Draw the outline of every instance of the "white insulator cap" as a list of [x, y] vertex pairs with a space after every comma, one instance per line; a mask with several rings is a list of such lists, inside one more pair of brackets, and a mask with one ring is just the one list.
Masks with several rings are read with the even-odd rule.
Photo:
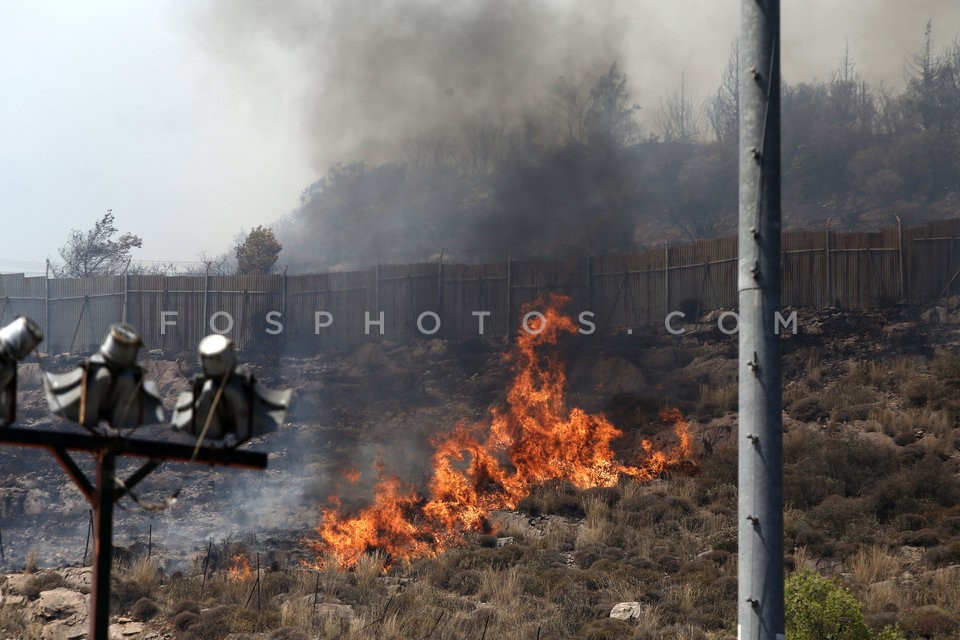
[[23, 360], [36, 346], [43, 338], [43, 333], [39, 326], [27, 317], [20, 316], [0, 330], [0, 351], [15, 361]]
[[236, 365], [236, 355], [232, 341], [221, 334], [212, 334], [205, 337], [199, 344], [199, 350], [200, 364], [205, 374], [210, 377], [221, 377], [233, 371]]
[[135, 328], [130, 325], [118, 323], [111, 326], [108, 336], [100, 348], [100, 352], [109, 363], [121, 367], [129, 367], [136, 363], [137, 352], [142, 342]]

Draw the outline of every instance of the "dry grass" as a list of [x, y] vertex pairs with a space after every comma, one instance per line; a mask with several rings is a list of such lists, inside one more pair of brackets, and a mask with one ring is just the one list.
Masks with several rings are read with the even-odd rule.
[[27, 554], [25, 563], [24, 572], [27, 573], [35, 573], [38, 569], [38, 555], [35, 549], [30, 549]]
[[357, 564], [354, 572], [357, 580], [357, 585], [361, 592], [370, 592], [379, 591], [380, 585], [380, 578], [384, 572], [384, 568], [387, 558], [383, 552], [366, 553], [362, 556]]
[[898, 575], [901, 569], [901, 562], [899, 557], [889, 552], [884, 546], [878, 545], [862, 546], [848, 561], [847, 566], [854, 584], [860, 587], [866, 587], [874, 583], [894, 578]]
[[696, 411], [698, 415], [714, 417], [722, 416], [737, 409], [738, 399], [738, 384], [733, 384], [718, 386], [700, 385]]
[[610, 520], [610, 508], [606, 502], [597, 496], [591, 496], [586, 499], [584, 504], [586, 516], [576, 535], [575, 546], [578, 549], [590, 544], [605, 542], [612, 528], [612, 524]]
[[30, 618], [23, 607], [7, 604], [0, 607], [0, 633], [5, 638], [16, 638], [19, 640], [38, 640], [41, 638], [42, 624]]
[[811, 389], [817, 389], [821, 387], [823, 383], [823, 365], [820, 356], [817, 352], [813, 351], [808, 356], [805, 368], [807, 373], [806, 378], [806, 382]]

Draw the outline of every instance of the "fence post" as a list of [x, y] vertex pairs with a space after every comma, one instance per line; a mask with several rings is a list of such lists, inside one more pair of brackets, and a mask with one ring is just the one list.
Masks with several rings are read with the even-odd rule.
[[512, 332], [512, 286], [511, 269], [512, 262], [508, 255], [506, 266], [506, 312], [507, 316], [506, 325], [506, 344], [511, 344]]
[[438, 308], [437, 312], [442, 318], [443, 306], [443, 250], [440, 251], [438, 262], [438, 289], [437, 300]]
[[827, 289], [827, 295], [826, 306], [829, 307], [833, 306], [834, 301], [833, 282], [834, 281], [833, 274], [832, 245], [832, 231], [827, 228], [826, 235], [826, 267]]
[[[282, 274], [281, 289], [281, 315], [285, 322], [289, 323], [288, 314], [288, 282], [287, 273], [288, 265], [285, 266]], [[281, 341], [285, 347], [288, 341], [287, 336], [287, 332], [283, 330]]]
[[53, 333], [50, 327], [49, 291], [50, 269], [50, 261], [48, 257], [46, 261], [46, 271], [44, 283], [44, 329], [48, 332], [49, 338], [47, 345], [47, 351], [48, 355], [52, 352], [51, 347], [53, 343]]
[[[378, 321], [381, 308], [381, 266], [378, 259], [375, 268], [375, 311]], [[380, 341], [380, 332], [378, 331], [375, 341]], [[378, 327], [382, 330], [386, 327]], [[386, 320], [384, 317], [384, 323]]]
[[900, 297], [902, 302], [909, 303], [906, 288], [905, 259], [904, 256], [904, 238], [901, 220], [899, 214], [895, 214], [897, 222], [898, 240], [898, 252], [900, 276]]
[[210, 272], [211, 261], [207, 261], [205, 270], [203, 294], [202, 307], [202, 316], [200, 320], [200, 328], [198, 340], [202, 339], [206, 332], [208, 317], [209, 272]]
[[593, 260], [592, 256], [588, 255], [586, 261], [586, 301], [587, 309], [592, 310], [593, 305], [592, 292], [592, 282]]
[[670, 248], [668, 244], [664, 248], [664, 261], [665, 265], [664, 274], [665, 300], [665, 314], [671, 312], [670, 301], [670, 279], [669, 275], [670, 269]]
[[[161, 314], [161, 322], [162, 324], [163, 313], [167, 308], [167, 304], [168, 288], [165, 281], [164, 284], [164, 288], [161, 295], [161, 304], [160, 308]], [[161, 326], [162, 331], [159, 336], [160, 349], [162, 350], [166, 349], [165, 331], [165, 327]]]
[[128, 305], [129, 283], [129, 270], [130, 260], [129, 258], [125, 266], [123, 281], [123, 292], [122, 305], [121, 322], [127, 324], [128, 322]]

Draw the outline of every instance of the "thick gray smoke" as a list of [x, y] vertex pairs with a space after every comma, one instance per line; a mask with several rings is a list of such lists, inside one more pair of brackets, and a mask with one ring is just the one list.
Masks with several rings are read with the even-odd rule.
[[[206, 46], [236, 69], [244, 86], [256, 85], [263, 118], [296, 118], [319, 179], [304, 190], [301, 206], [273, 226], [284, 248], [279, 263], [294, 272], [368, 267], [373, 264], [432, 260], [441, 253], [451, 260], [482, 261], [532, 257], [579, 256], [730, 233], [736, 213], [735, 144], [710, 128], [709, 109], [738, 29], [738, 0], [686, 0], [682, 3], [563, 0], [397, 0], [293, 2], [221, 1], [205, 14], [202, 26]], [[941, 33], [956, 33], [951, 0], [927, 0], [910, 6], [890, 0], [838, 9], [832, 0], [784, 1], [782, 32], [784, 77], [791, 83], [831, 80], [847, 62], [870, 84], [902, 77], [903, 59], [920, 44], [925, 19], [942, 20]], [[689, 126], [674, 127], [678, 114], [693, 114]], [[913, 45], [903, 34], [914, 27]], [[785, 127], [798, 125], [785, 116]]]
[[[454, 259], [497, 259], [529, 253], [509, 242], [541, 247], [544, 252], [568, 248], [569, 239], [586, 236], [579, 227], [585, 198], [602, 208], [609, 181], [621, 179], [610, 157], [590, 159], [578, 151], [559, 158], [543, 154], [571, 142], [584, 142], [590, 92], [598, 80], [622, 59], [627, 24], [617, 2], [600, 7], [533, 0], [366, 2], [337, 0], [321, 3], [229, 2], [209, 14], [210, 47], [234, 62], [246, 76], [298, 95], [304, 115], [302, 127], [321, 179], [305, 191], [303, 206], [274, 227], [285, 249], [279, 262], [300, 271], [368, 266], [375, 261], [398, 262], [430, 259], [442, 251]], [[605, 214], [615, 235], [630, 237], [629, 207], [621, 203]], [[629, 110], [634, 97], [625, 88], [619, 107]], [[552, 235], [537, 242], [538, 230]], [[567, 224], [545, 225], [566, 217]], [[548, 192], [558, 182], [564, 189]]]
[[[424, 135], [459, 133], [480, 121], [521, 120], [525, 114], [542, 111], [547, 90], [560, 75], [575, 81], [603, 70], [621, 57], [625, 22], [612, 2], [595, 7], [579, 3], [559, 9], [557, 3], [538, 0], [445, 0], [297, 1], [280, 3], [245, 0], [221, 3], [207, 15], [205, 32], [214, 36], [210, 46], [248, 73], [288, 73], [287, 80], [301, 88], [306, 114], [304, 134], [316, 139], [318, 170], [324, 173], [332, 161], [349, 162], [360, 160], [376, 163], [400, 159], [405, 145]], [[261, 77], [266, 83], [279, 80]]]

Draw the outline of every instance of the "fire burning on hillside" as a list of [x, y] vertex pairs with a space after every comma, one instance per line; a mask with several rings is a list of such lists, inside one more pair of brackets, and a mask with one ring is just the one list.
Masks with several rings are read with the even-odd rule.
[[242, 553], [233, 556], [231, 560], [231, 564], [228, 570], [228, 579], [231, 581], [244, 581], [249, 580], [252, 576], [252, 570], [246, 556]]
[[[350, 568], [367, 552], [381, 551], [393, 562], [436, 554], [459, 542], [466, 532], [485, 530], [492, 510], [513, 509], [535, 486], [551, 481], [567, 481], [580, 488], [615, 485], [623, 476], [646, 482], [682, 464], [690, 456], [690, 437], [688, 425], [677, 410], [664, 411], [661, 418], [673, 424], [677, 442], [669, 451], [658, 450], [650, 441], [644, 441], [633, 461], [619, 461], [611, 443], [624, 434], [600, 414], [590, 414], [579, 408], [567, 409], [565, 365], [552, 348], [562, 335], [577, 332], [576, 322], [560, 310], [570, 299], [554, 295], [526, 331], [519, 331], [510, 355], [515, 373], [506, 397], [506, 406], [492, 409], [490, 424], [460, 424], [433, 439], [432, 474], [426, 497], [379, 467], [372, 502], [355, 513], [343, 513], [340, 498], [332, 496], [315, 531], [318, 537], [307, 542], [317, 554], [316, 566]], [[541, 306], [535, 303], [523, 312]], [[348, 480], [355, 482], [355, 470]]]

